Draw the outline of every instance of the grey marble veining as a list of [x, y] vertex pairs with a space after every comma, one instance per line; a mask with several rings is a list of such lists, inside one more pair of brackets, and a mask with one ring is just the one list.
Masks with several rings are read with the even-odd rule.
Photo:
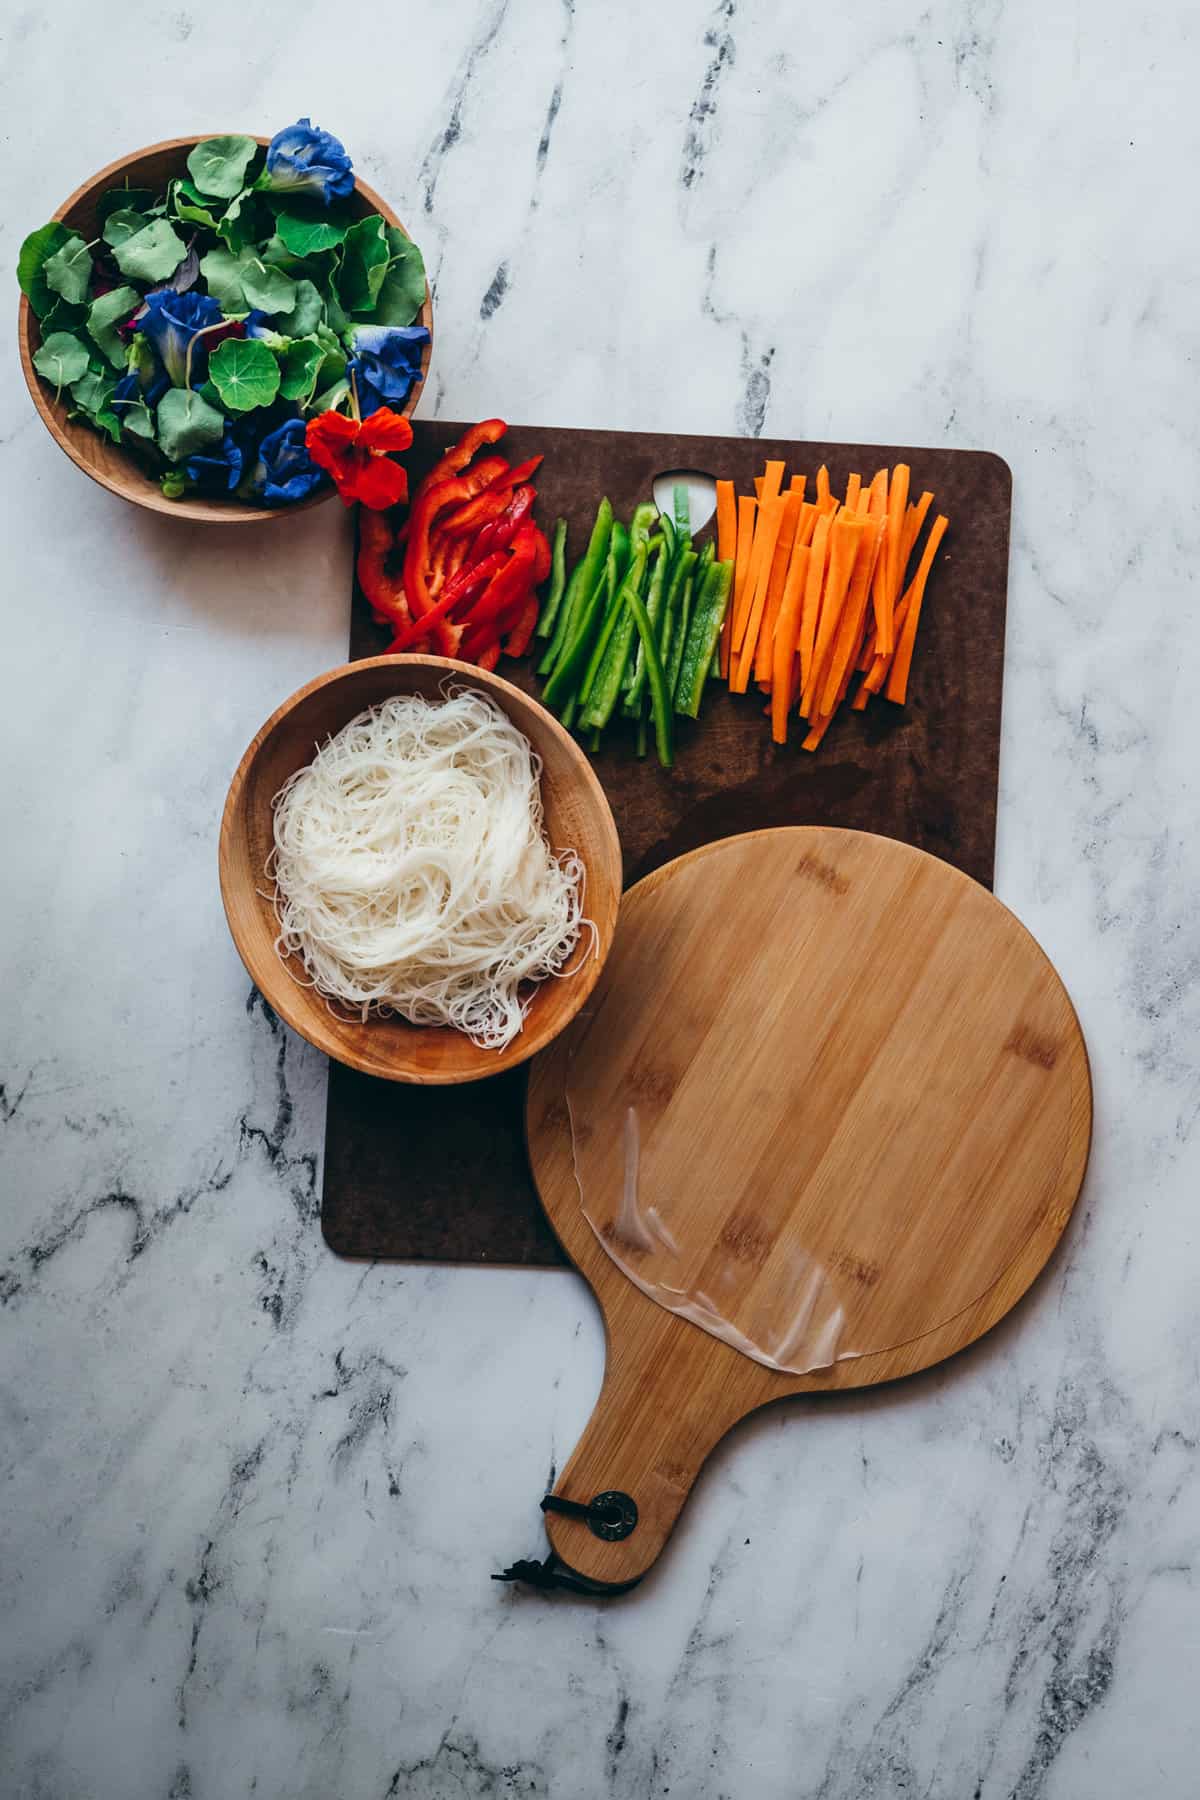
[[11, 330], [0, 349], [0, 509], [8, 558], [3, 605], [4, 1006], [0, 1031], [0, 1793], [27, 1800], [343, 1800], [501, 1795], [769, 1800], [1183, 1800], [1196, 1792], [1200, 1411], [1197, 1371], [1200, 797], [1195, 770], [1198, 255], [1185, 184], [1200, 152], [1200, 42], [1193, 8], [939, 0], [920, 11], [864, 0], [818, 16], [751, 0], [620, 9], [567, 0], [474, 0], [341, 14], [278, 3], [102, 7], [14, 6], [0, 34], [0, 275], [10, 295], [18, 242], [89, 171], [130, 146], [191, 128], [268, 129], [305, 111], [337, 131], [422, 241], [436, 285], [436, 343], [425, 409], [451, 417], [974, 445], [1000, 450], [1016, 474], [997, 888], [1054, 956], [1080, 1009], [1094, 1061], [1098, 1120], [1091, 1176], [1059, 1257], [1023, 1306], [972, 1353], [891, 1390], [779, 1407], [745, 1424], [715, 1455], [660, 1566], [635, 1595], [609, 1605], [500, 1588], [491, 1571], [541, 1548], [536, 1501], [571, 1448], [600, 1382], [602, 1339], [591, 1300], [573, 1275], [344, 1265], [318, 1235], [325, 1068], [250, 993], [225, 931], [215, 880], [215, 830], [229, 772], [271, 706], [345, 651], [349, 537], [336, 504], [279, 527], [214, 533], [138, 516], [87, 484], [49, 443], [22, 388]]

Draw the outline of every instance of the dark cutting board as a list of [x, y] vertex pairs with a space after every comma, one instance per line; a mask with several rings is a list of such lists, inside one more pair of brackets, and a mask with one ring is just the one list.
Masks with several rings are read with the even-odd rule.
[[[815, 824], [865, 829], [903, 840], [941, 857], [990, 888], [993, 874], [1011, 491], [1011, 473], [1001, 458], [986, 452], [515, 427], [498, 447], [515, 461], [540, 452], [537, 515], [547, 532], [559, 514], [569, 520], [568, 563], [581, 553], [602, 493], [626, 519], [662, 472], [689, 469], [732, 479], [746, 493], [768, 457], [812, 478], [823, 461], [837, 490], [855, 469], [867, 479], [883, 464], [910, 463], [914, 496], [929, 487], [951, 524], [926, 596], [906, 709], [875, 699], [863, 715], [844, 708], [815, 755], [800, 751], [800, 728], [784, 748], [773, 745], [761, 695], [733, 696], [714, 682], [695, 725], [681, 721], [675, 769], [638, 760], [626, 729], [611, 732], [594, 763], [612, 805], [623, 848], [626, 885], [705, 842], [764, 827]], [[561, 1266], [566, 1260], [542, 1213], [528, 1168], [523, 1127], [525, 1069], [468, 1087], [418, 1088], [378, 1081], [334, 1063], [330, 1068], [322, 1223], [326, 1241], [338, 1254], [361, 1257]], [[413, 486], [464, 427], [441, 421], [417, 424], [407, 464]], [[351, 626], [350, 659], [379, 653], [387, 638], [373, 623], [356, 583]], [[536, 695], [541, 687], [530, 660], [502, 663], [499, 672]]]

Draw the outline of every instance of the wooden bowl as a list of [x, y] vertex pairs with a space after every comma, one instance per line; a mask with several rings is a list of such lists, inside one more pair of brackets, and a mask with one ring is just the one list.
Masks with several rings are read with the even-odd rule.
[[[622, 887], [621, 848], [608, 802], [586, 755], [550, 713], [517, 688], [495, 675], [436, 656], [381, 656], [340, 667], [303, 686], [272, 715], [248, 747], [230, 785], [220, 832], [219, 865], [223, 902], [234, 942], [255, 985], [279, 1016], [313, 1045], [344, 1064], [380, 1078], [419, 1084], [454, 1084], [496, 1074], [525, 1061], [552, 1041], [578, 1013], [595, 986], [612, 943]], [[312, 759], [316, 746], [365, 709], [398, 695], [438, 696], [449, 676], [455, 685], [483, 691], [509, 715], [540, 755], [546, 832], [553, 850], [575, 849], [585, 865], [584, 911], [596, 928], [595, 950], [581, 938], [576, 974], [543, 982], [535, 990], [522, 1032], [502, 1051], [481, 1049], [453, 1028], [415, 1026], [397, 1017], [361, 1021], [340, 1017], [309, 987], [301, 985], [304, 972], [298, 958], [282, 958], [275, 947], [278, 928], [266, 866], [273, 844], [272, 800], [289, 776]]]
[[[302, 501], [276, 507], [254, 506], [226, 496], [188, 496], [172, 501], [162, 494], [156, 474], [132, 452], [109, 441], [83, 421], [68, 422], [66, 401], [55, 403], [51, 392], [33, 367], [32, 356], [41, 345], [40, 323], [22, 294], [18, 322], [20, 360], [34, 404], [55, 441], [83, 472], [119, 497], [159, 513], [205, 524], [278, 520], [334, 497], [335, 490], [330, 483]], [[164, 191], [169, 180], [186, 173], [186, 157], [203, 138], [189, 137], [163, 141], [113, 162], [77, 189], [52, 215], [91, 241], [97, 234], [99, 198], [108, 189], [122, 184]], [[375, 212], [402, 231], [407, 229], [374, 190], [358, 179], [349, 204], [358, 218]], [[431, 333], [421, 360], [421, 374], [401, 412], [411, 414], [422, 391], [432, 351], [432, 307], [428, 284], [419, 320]], [[264, 147], [270, 140], [260, 136], [256, 141]]]

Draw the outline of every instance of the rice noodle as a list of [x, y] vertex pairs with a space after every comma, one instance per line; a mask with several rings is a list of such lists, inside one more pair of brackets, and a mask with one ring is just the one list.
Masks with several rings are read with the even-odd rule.
[[299, 957], [316, 992], [362, 1016], [395, 1013], [416, 1024], [449, 1025], [463, 1031], [480, 1047], [502, 1049], [520, 1032], [530, 997], [527, 985], [564, 972], [583, 930], [595, 928], [582, 914], [584, 866], [575, 852], [554, 855], [544, 834], [539, 757], [503, 710], [476, 690], [452, 690], [440, 702], [404, 695], [365, 711], [319, 748], [312, 762], [294, 773], [274, 799], [274, 847], [267, 869], [274, 882], [279, 952]]

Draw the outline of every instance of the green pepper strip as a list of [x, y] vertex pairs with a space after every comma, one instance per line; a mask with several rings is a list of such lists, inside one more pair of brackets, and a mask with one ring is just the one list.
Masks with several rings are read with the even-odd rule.
[[617, 587], [615, 526], [609, 540], [603, 576], [589, 601], [581, 606], [576, 626], [543, 692], [542, 701], [549, 709], [557, 711], [561, 703], [578, 694], [580, 677], [584, 671], [597, 631], [613, 602]]
[[539, 674], [550, 674], [557, 664], [576, 627], [581, 611], [589, 603], [602, 577], [605, 557], [613, 518], [611, 505], [606, 496], [600, 503], [585, 554], [572, 573], [560, 611], [556, 628], [549, 647], [538, 666]]
[[732, 562], [714, 562], [709, 569], [694, 610], [677, 685], [675, 705], [677, 712], [693, 718], [697, 717], [715, 645], [718, 639], [728, 602], [733, 569]]
[[697, 574], [697, 568], [692, 568], [686, 577], [681, 594], [677, 620], [673, 626], [669, 644], [664, 659], [664, 669], [669, 692], [674, 696], [677, 685], [692, 614], [693, 593], [700, 593], [700, 581]]
[[682, 538], [690, 539], [691, 534], [689, 489], [686, 484], [676, 483], [673, 487], [673, 508], [676, 527]]
[[667, 680], [668, 692], [673, 696], [675, 681], [690, 614], [690, 595], [694, 569], [698, 560], [697, 553], [686, 547], [681, 553], [674, 573], [667, 605], [664, 609], [659, 640], [660, 657]]
[[[625, 602], [620, 619], [612, 635], [604, 661], [595, 678], [585, 722], [592, 725], [607, 725], [618, 702], [626, 672], [631, 661], [636, 632], [636, 624], [631, 605], [634, 592], [627, 580], [623, 587]], [[649, 580], [648, 596], [655, 599], [655, 611], [665, 577], [667, 562], [665, 547], [659, 548]], [[640, 579], [636, 590], [640, 599]]]
[[567, 521], [560, 517], [555, 524], [552, 548], [550, 586], [539, 617], [536, 632], [539, 637], [550, 637], [554, 630], [565, 587], [565, 550], [567, 535]]
[[[624, 582], [602, 626], [600, 636], [580, 689], [581, 704], [586, 708], [585, 722], [597, 729], [602, 728], [610, 716], [625, 668], [635, 627], [624, 603]], [[644, 502], [634, 512], [628, 532], [628, 548], [630, 559], [626, 574], [636, 566], [639, 592], [647, 561], [654, 544], [649, 535], [651, 525], [658, 516], [656, 506]], [[605, 662], [610, 656], [617, 666], [615, 695], [602, 718], [593, 718], [588, 706], [603, 666], [605, 682], [611, 678], [611, 666]]]
[[[689, 551], [676, 555], [669, 569], [669, 580], [664, 580], [657, 599], [653, 587], [647, 601], [647, 609], [656, 632], [656, 646], [663, 652], [669, 625], [670, 614], [683, 579], [691, 565], [685, 566], [685, 557], [693, 554]], [[636, 717], [645, 690], [647, 675], [647, 665], [644, 647], [640, 645], [624, 708], [627, 716]]]
[[665, 768], [671, 768], [673, 761], [672, 738], [673, 717], [653, 625], [645, 603], [636, 591], [630, 590], [627, 596], [646, 655], [646, 662], [656, 746], [660, 763]]
[[581, 704], [587, 705], [614, 634], [622, 618], [627, 618], [630, 637], [634, 628], [625, 608], [624, 584], [631, 582], [639, 588], [644, 574], [647, 555], [645, 543], [639, 547], [605, 616], [600, 634], [592, 651], [579, 692]]

